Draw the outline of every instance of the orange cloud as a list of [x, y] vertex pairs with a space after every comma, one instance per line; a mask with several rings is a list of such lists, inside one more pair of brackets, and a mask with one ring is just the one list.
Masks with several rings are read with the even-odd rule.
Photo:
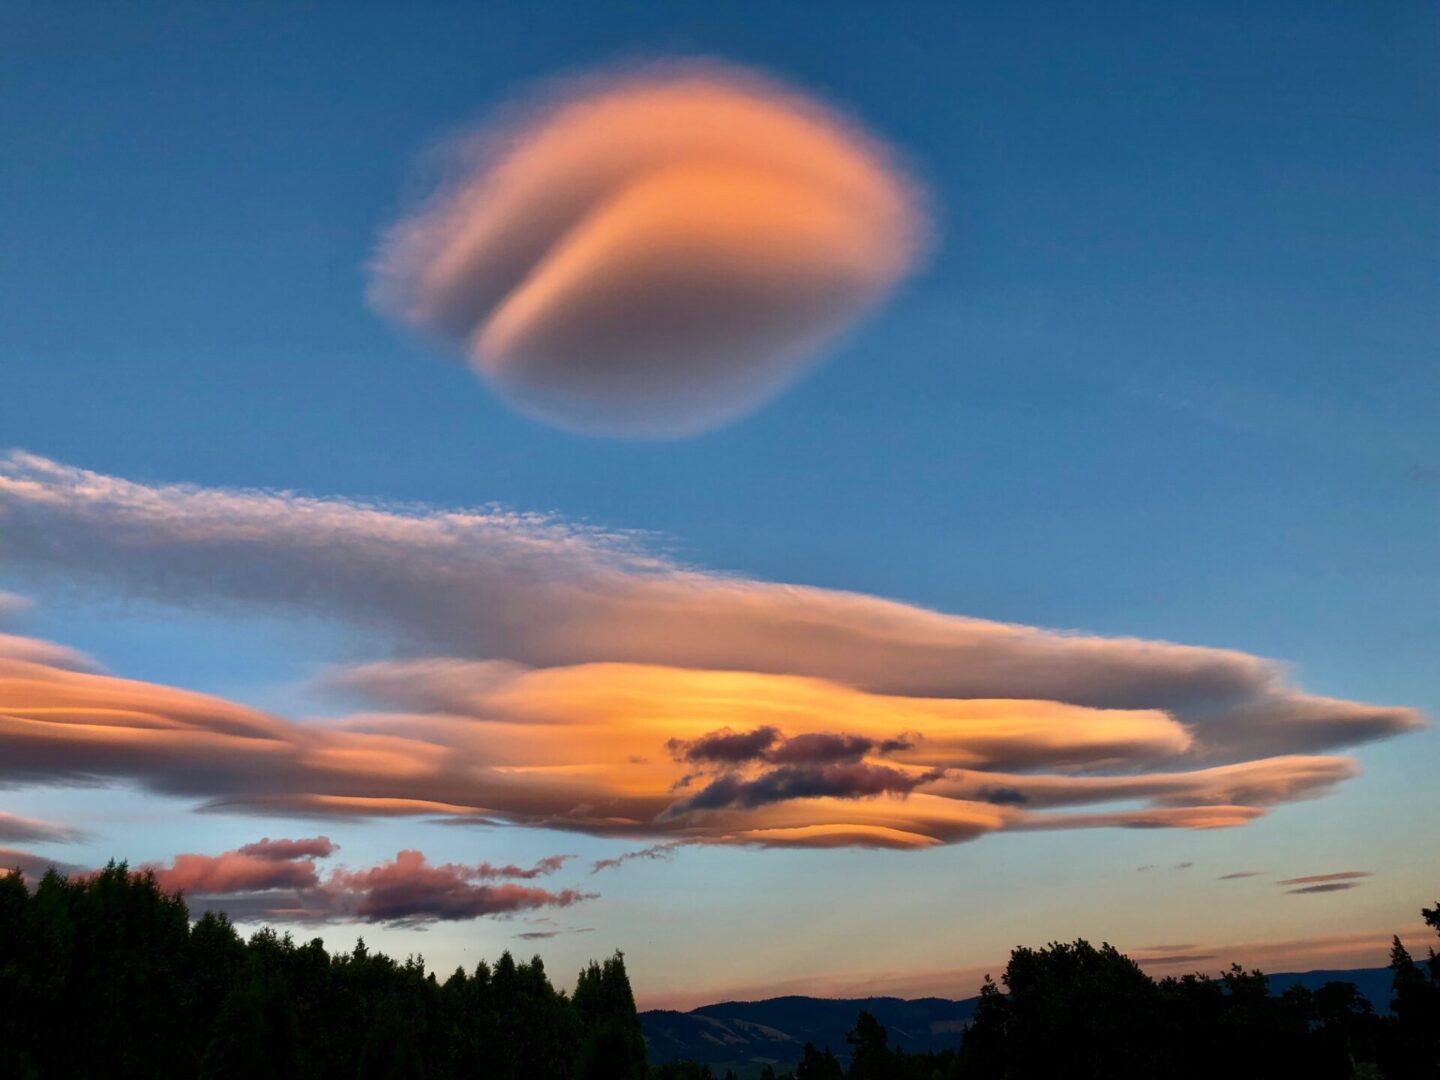
[[[486, 670], [471, 661], [505, 660], [540, 669], [610, 662], [662, 668], [809, 677], [893, 697], [1050, 702], [1122, 713], [1165, 713], [1191, 738], [1184, 757], [1196, 765], [1339, 748], [1412, 730], [1424, 722], [1416, 710], [1318, 697], [1290, 685], [1283, 665], [1238, 651], [1062, 632], [945, 614], [864, 595], [762, 582], [680, 568], [648, 553], [630, 536], [573, 528], [552, 520], [494, 511], [424, 513], [288, 495], [144, 486], [16, 453], [0, 459], [0, 564], [61, 572], [68, 578], [114, 583], [127, 592], [212, 609], [223, 600], [336, 618], [405, 646], [459, 659], [424, 661], [425, 711], [465, 711], [469, 697], [488, 694], [488, 679], [506, 677], [503, 663]], [[394, 672], [405, 708], [414, 706], [417, 666]], [[365, 689], [378, 700], [386, 690], [377, 674]], [[711, 731], [732, 722], [717, 708]]]
[[457, 174], [418, 212], [394, 226], [376, 260], [372, 295], [384, 309], [461, 349], [495, 390], [523, 412], [566, 427], [629, 436], [670, 437], [702, 431], [748, 412], [798, 378], [825, 346], [885, 296], [916, 261], [926, 230], [917, 190], [878, 143], [832, 110], [756, 74], [735, 68], [696, 63], [663, 65], [567, 83], [508, 111], [504, 120], [470, 138], [457, 156]]
[[117, 778], [228, 810], [293, 815], [431, 814], [453, 822], [507, 822], [642, 838], [776, 845], [928, 847], [1015, 828], [1240, 826], [1279, 804], [1323, 795], [1358, 771], [1351, 758], [1320, 752], [1406, 731], [1423, 723], [1417, 711], [1313, 696], [1290, 683], [1281, 664], [1235, 651], [1065, 633], [948, 615], [865, 596], [757, 582], [687, 570], [650, 555], [631, 538], [510, 514], [404, 512], [332, 500], [132, 484], [21, 455], [0, 460], [0, 562], [97, 579], [174, 603], [243, 601], [338, 619], [391, 647], [452, 653], [363, 663], [334, 672], [320, 691], [358, 700], [358, 711], [336, 720], [289, 720], [196, 693], [113, 678], [69, 650], [19, 637], [0, 637], [0, 780], [26, 783]]

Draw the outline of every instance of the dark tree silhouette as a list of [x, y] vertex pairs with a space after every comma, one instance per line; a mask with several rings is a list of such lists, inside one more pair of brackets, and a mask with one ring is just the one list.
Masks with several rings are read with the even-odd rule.
[[[0, 1078], [30, 1080], [73, 1077], [354, 1080], [739, 1080], [692, 1061], [647, 1067], [645, 1044], [622, 954], [587, 965], [570, 996], [552, 986], [540, 958], [519, 962], [509, 954], [438, 981], [418, 956], [399, 962], [357, 943], [350, 952], [330, 955], [318, 939], [303, 943], [266, 928], [243, 940], [224, 915], [206, 914], [191, 924], [182, 897], [161, 891], [153, 876], [113, 863], [97, 873], [69, 878], [51, 871], [30, 889], [18, 871], [0, 875]], [[841, 1053], [807, 1044], [793, 1072], [766, 1066], [755, 1080], [1118, 1080], [1158, 1077], [1192, 1080], [1303, 1076], [1310, 1080], [1434, 1080], [1440, 1076], [1440, 958], [1433, 947], [1418, 960], [1397, 937], [1393, 946], [1391, 1015], [1379, 1016], [1352, 983], [1271, 993], [1265, 975], [1235, 966], [1217, 980], [1199, 974], [1155, 981], [1115, 948], [1081, 941], [1014, 950], [999, 984], [988, 979], [959, 1049], [911, 1055], [891, 1045], [888, 1031], [870, 1013], [861, 1011]], [[1440, 933], [1439, 903], [1422, 911], [1427, 924]]]
[[29, 892], [19, 872], [0, 875], [0, 1077], [162, 1077], [423, 1080], [477, 1076], [493, 1080], [645, 1080], [645, 1048], [624, 963], [620, 954], [583, 970], [573, 999], [552, 986], [538, 957], [522, 964], [505, 953], [493, 967], [480, 963], [472, 976], [458, 970], [441, 985], [417, 956], [400, 963], [359, 943], [349, 954], [329, 955], [318, 939], [302, 944], [267, 927], [243, 941], [224, 915], [206, 914], [191, 925], [181, 896], [163, 893], [152, 877], [113, 863], [96, 874], [69, 878], [50, 872]]

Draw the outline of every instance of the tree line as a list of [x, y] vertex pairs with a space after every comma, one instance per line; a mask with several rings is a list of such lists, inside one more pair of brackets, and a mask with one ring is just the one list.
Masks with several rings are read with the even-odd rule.
[[[319, 938], [302, 944], [267, 927], [244, 940], [223, 914], [208, 913], [192, 923], [182, 897], [162, 890], [151, 876], [113, 863], [95, 874], [69, 877], [50, 871], [30, 890], [18, 871], [0, 877], [0, 1078], [100, 1077], [311, 1078], [322, 1080], [728, 1080], [695, 1062], [650, 1063], [622, 954], [586, 966], [570, 995], [553, 987], [539, 957], [519, 963], [510, 954], [439, 980], [417, 956], [400, 963], [358, 942], [351, 952], [329, 955]], [[1217, 980], [1198, 974], [1154, 980], [1114, 947], [1080, 941], [1014, 949], [999, 984], [987, 979], [973, 1020], [954, 1050], [914, 1054], [892, 1046], [884, 1026], [862, 1011], [842, 1048], [807, 1046], [793, 1071], [766, 1067], [760, 1080], [1058, 1080], [1304, 1076], [1317, 1079], [1435, 1080], [1440, 1074], [1440, 955], [1415, 960], [1397, 937], [1392, 952], [1393, 997], [1382, 1015], [1349, 982], [1271, 994], [1264, 974], [1235, 967]], [[1440, 902], [1422, 916], [1440, 933]]]

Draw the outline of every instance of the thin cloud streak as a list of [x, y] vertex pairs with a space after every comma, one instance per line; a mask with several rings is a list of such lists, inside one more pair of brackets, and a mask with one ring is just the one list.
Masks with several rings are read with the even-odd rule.
[[1286, 890], [1287, 895], [1323, 894], [1351, 890], [1360, 886], [1360, 882], [1330, 882], [1332, 883], [1319, 884]]
[[31, 818], [0, 812], [0, 840], [14, 842], [25, 842], [76, 843], [86, 839], [86, 833], [79, 829]]

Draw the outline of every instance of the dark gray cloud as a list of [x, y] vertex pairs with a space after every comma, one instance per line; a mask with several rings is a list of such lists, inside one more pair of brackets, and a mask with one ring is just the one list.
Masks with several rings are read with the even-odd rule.
[[671, 816], [695, 811], [732, 807], [753, 808], [788, 800], [826, 797], [852, 799], [887, 794], [906, 794], [943, 776], [946, 770], [931, 770], [921, 773], [909, 773], [888, 766], [847, 762], [827, 765], [786, 765], [767, 771], [750, 780], [730, 774], [720, 776], [695, 795], [671, 808]]
[[1286, 890], [1287, 894], [1292, 895], [1319, 894], [1349, 890], [1359, 887], [1360, 882], [1335, 882], [1318, 884]]
[[762, 758], [780, 738], [780, 731], [772, 726], [763, 726], [747, 732], [735, 732], [727, 728], [719, 730], [689, 741], [672, 739], [666, 745], [675, 757], [694, 763], [738, 764]]
[[618, 856], [599, 859], [592, 862], [591, 874], [607, 869], [617, 868], [629, 862], [638, 860], [647, 861], [670, 861], [680, 848], [696, 842], [688, 840], [677, 840], [654, 845], [624, 853]]

